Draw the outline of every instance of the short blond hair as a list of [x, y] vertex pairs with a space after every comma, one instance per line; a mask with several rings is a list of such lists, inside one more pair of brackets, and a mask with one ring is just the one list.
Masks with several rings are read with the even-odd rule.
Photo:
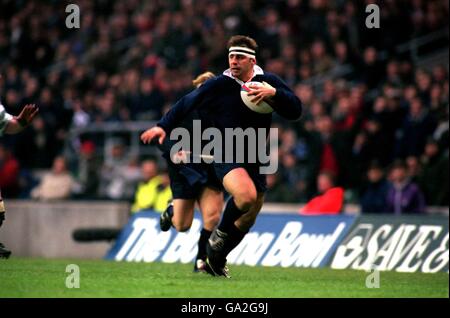
[[207, 71], [199, 75], [192, 81], [193, 85], [197, 88], [201, 86], [204, 82], [211, 78], [215, 77], [215, 74], [211, 72]]

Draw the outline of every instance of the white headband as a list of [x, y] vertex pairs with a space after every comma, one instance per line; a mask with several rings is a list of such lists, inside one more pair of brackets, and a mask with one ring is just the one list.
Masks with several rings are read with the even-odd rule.
[[247, 57], [255, 59], [255, 50], [245, 47], [237, 46], [233, 46], [229, 48], [229, 55], [233, 54], [237, 54], [247, 56]]

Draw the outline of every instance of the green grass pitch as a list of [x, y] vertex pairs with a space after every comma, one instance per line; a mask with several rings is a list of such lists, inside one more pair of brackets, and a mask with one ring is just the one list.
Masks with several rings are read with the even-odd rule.
[[[116, 262], [101, 260], [57, 260], [12, 258], [8, 260], [0, 260], [0, 298], [14, 297], [136, 297], [183, 298], [187, 297], [198, 298], [210, 297], [227, 298], [260, 298], [349, 297], [449, 297], [449, 277], [447, 273], [428, 274], [418, 273], [411, 274], [391, 272], [380, 272], [380, 288], [366, 288], [365, 284], [368, 273], [363, 271], [347, 270], [332, 270], [328, 268], [314, 269], [267, 267], [230, 266], [232, 278], [212, 277], [203, 273], [192, 273], [192, 264], [138, 263]], [[65, 286], [67, 275], [66, 266], [70, 264], [77, 264], [80, 270], [80, 289], [70, 289]]]

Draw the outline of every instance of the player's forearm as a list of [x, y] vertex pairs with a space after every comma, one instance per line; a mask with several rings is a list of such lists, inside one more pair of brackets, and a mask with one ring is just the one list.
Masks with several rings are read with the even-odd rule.
[[179, 125], [179, 124], [189, 112], [193, 110], [195, 107], [199, 89], [198, 89], [185, 96], [178, 101], [163, 117], [156, 125], [164, 129], [166, 133], [170, 133], [170, 131]]
[[187, 97], [184, 97], [178, 101], [161, 119], [156, 125], [164, 129], [166, 133], [168, 133], [181, 121], [186, 110], [185, 111], [185, 106], [184, 99]]
[[281, 116], [289, 120], [297, 120], [301, 117], [302, 113], [302, 104], [299, 98], [293, 93], [282, 88], [277, 88], [277, 92], [273, 98], [274, 102], [272, 108]]
[[19, 122], [16, 117], [15, 117], [11, 119], [6, 126], [4, 132], [7, 134], [16, 134], [20, 132], [24, 129], [24, 126], [20, 123]]
[[176, 115], [175, 117], [172, 113], [171, 115], [172, 108], [171, 110], [163, 116], [157, 124], [157, 126], [161, 127], [167, 133], [169, 133], [176, 122]]

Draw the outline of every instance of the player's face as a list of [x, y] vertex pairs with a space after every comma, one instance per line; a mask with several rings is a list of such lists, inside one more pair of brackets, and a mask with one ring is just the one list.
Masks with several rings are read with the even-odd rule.
[[244, 55], [236, 54], [230, 54], [229, 57], [229, 65], [231, 72], [231, 74], [235, 77], [241, 79], [239, 80], [247, 81], [251, 79], [252, 72], [254, 64], [255, 64], [255, 60]]

